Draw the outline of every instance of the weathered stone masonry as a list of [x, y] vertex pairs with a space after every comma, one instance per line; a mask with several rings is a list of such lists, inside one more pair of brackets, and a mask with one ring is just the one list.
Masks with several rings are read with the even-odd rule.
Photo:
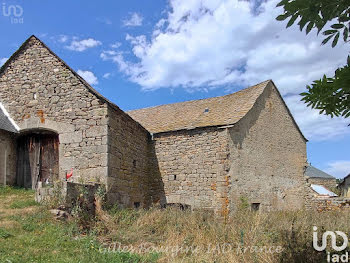
[[169, 133], [162, 133], [154, 135], [156, 154], [160, 172], [164, 185], [164, 189], [167, 203], [180, 203], [196, 208], [217, 209], [221, 204], [223, 196], [226, 191], [225, 179], [227, 165], [225, 166], [228, 157], [227, 138], [227, 131], [224, 129], [219, 129], [215, 128], [196, 129], [187, 131], [180, 131]]
[[59, 151], [59, 160], [60, 164], [59, 178], [63, 179], [66, 172], [73, 168], [75, 174], [73, 179], [86, 181], [100, 179], [104, 181], [107, 174], [107, 104], [100, 100], [88, 90], [82, 81], [38, 40], [32, 37], [19, 51], [1, 73], [0, 78], [0, 99], [7, 109], [11, 116], [21, 128], [22, 132], [44, 129], [58, 133], [60, 142]]
[[[267, 81], [245, 90], [226, 96], [173, 105], [167, 105], [127, 114], [99, 94], [39, 40], [32, 35], [0, 70], [0, 100], [20, 128], [20, 135], [10, 135], [0, 130], [0, 143], [5, 140], [11, 149], [9, 154], [15, 162], [16, 137], [25, 134], [48, 132], [57, 133], [59, 140], [59, 174], [57, 180], [64, 180], [66, 173], [73, 169], [74, 174], [70, 181], [81, 183], [97, 183], [106, 185], [107, 201], [129, 207], [147, 207], [154, 203], [165, 204], [178, 203], [188, 205], [195, 209], [200, 208], [213, 210], [224, 216], [235, 210], [242, 196], [250, 203], [259, 206], [264, 210], [299, 208], [303, 206], [307, 184], [303, 175], [306, 164], [306, 141], [294, 121], [272, 81]], [[13, 168], [9, 168], [9, 178], [14, 178]]]
[[149, 206], [152, 201], [150, 193], [152, 185], [151, 179], [153, 178], [150, 173], [150, 149], [149, 145], [151, 140], [150, 134], [139, 124], [131, 119], [131, 117], [121, 111], [117, 111], [109, 107], [108, 116], [109, 116], [108, 125], [108, 152], [109, 156], [108, 161], [108, 170], [107, 187], [109, 203], [118, 203], [130, 207]]
[[278, 92], [271, 82], [258, 99], [255, 106], [236, 124], [226, 127], [211, 127], [154, 134], [155, 147], [161, 176], [163, 180], [166, 199], [168, 203], [180, 203], [192, 206], [194, 208], [205, 208], [214, 210], [220, 214], [225, 215], [236, 208], [243, 196], [251, 204], [258, 204], [262, 210], [289, 209], [303, 208], [306, 188], [306, 181], [303, 175], [306, 164], [306, 148], [305, 139], [298, 130]]
[[304, 204], [306, 182], [304, 176], [304, 169], [306, 165], [306, 141], [300, 132], [296, 129], [296, 125], [288, 111], [276, 88], [270, 83], [258, 99], [255, 105], [248, 114], [239, 121], [234, 127], [230, 128], [230, 174], [232, 185], [230, 194], [231, 206], [231, 210], [238, 203], [241, 196], [247, 197], [249, 202], [259, 204], [263, 210], [301, 208]]
[[[107, 185], [108, 198], [110, 202], [118, 202], [123, 205], [130, 206], [138, 204], [147, 206], [152, 199], [148, 192], [148, 186], [152, 186], [148, 171], [148, 158], [151, 153], [149, 145], [150, 135], [145, 129], [117, 107], [98, 94], [83, 80], [41, 42], [36, 37], [31, 37], [13, 56], [3, 68], [0, 77], [0, 100], [8, 110], [11, 116], [21, 128], [21, 133], [51, 131], [59, 135], [59, 176], [58, 180], [64, 180], [66, 173], [73, 169], [74, 176], [70, 180], [75, 182], [92, 183], [102, 183]], [[11, 148], [15, 152], [15, 145]]]

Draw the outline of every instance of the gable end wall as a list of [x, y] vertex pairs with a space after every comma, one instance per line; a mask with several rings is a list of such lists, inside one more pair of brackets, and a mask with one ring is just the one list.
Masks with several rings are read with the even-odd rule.
[[296, 126], [292, 118], [273, 84], [269, 83], [268, 87], [263, 92], [250, 112], [229, 131], [230, 139], [230, 172], [231, 188], [230, 192], [231, 206], [231, 210], [235, 210], [240, 202], [241, 198], [245, 198], [249, 203], [260, 203], [260, 208], [265, 211], [283, 209], [295, 209], [303, 207], [306, 190], [306, 180], [304, 176], [304, 170], [306, 166], [306, 141]]
[[32, 37], [27, 43], [6, 66], [0, 76], [0, 100], [11, 116], [22, 130], [32, 131], [39, 128], [54, 131], [59, 135], [59, 174], [61, 179], [65, 178], [65, 173], [72, 168], [74, 169], [72, 180], [78, 182], [104, 182], [107, 175], [107, 103], [97, 98], [73, 73], [38, 40]]

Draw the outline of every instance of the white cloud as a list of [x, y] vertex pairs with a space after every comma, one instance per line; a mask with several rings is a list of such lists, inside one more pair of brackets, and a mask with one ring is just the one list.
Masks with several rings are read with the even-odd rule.
[[282, 8], [276, 8], [277, 0], [262, 1], [260, 7], [253, 1], [227, 0], [192, 0], [188, 1], [170, 0], [170, 8], [165, 17], [157, 22], [149, 39], [144, 35], [133, 36], [127, 35], [126, 39], [132, 45], [132, 53], [137, 60], [137, 63], [126, 60], [123, 53], [111, 53], [105, 52], [101, 55], [101, 59], [114, 61], [118, 66], [120, 71], [127, 75], [131, 81], [141, 85], [143, 90], [154, 90], [160, 88], [184, 88], [189, 91], [199, 89], [203, 90], [224, 87], [228, 89], [252, 85], [268, 79], [273, 79], [282, 94], [286, 99], [289, 106], [306, 137], [311, 140], [323, 140], [340, 137], [349, 134], [348, 121], [336, 118], [331, 120], [328, 116], [319, 115], [317, 111], [306, 108], [296, 95], [305, 90], [305, 86], [325, 74], [334, 74], [334, 70], [339, 66], [345, 64], [349, 46], [341, 43], [333, 50], [330, 45], [320, 46], [323, 36], [317, 36], [315, 31], [306, 36], [296, 25], [286, 29], [286, 22], [280, 22], [275, 19], [282, 12]]
[[58, 38], [58, 40], [60, 43], [64, 43], [68, 41], [68, 36], [64, 35], [60, 35]]
[[337, 178], [343, 178], [349, 174], [350, 174], [350, 161], [341, 160], [339, 161], [335, 161], [328, 163], [328, 167], [325, 170], [325, 172], [329, 173], [329, 174], [334, 176]]
[[93, 72], [89, 71], [80, 70], [80, 69], [76, 72], [91, 85], [96, 85], [98, 84], [98, 80], [96, 76], [95, 76]]
[[111, 73], [105, 73], [103, 76], [103, 78], [108, 79], [111, 77]]
[[112, 25], [113, 24], [111, 20], [112, 19], [110, 19], [106, 17], [100, 17], [96, 19], [97, 21], [107, 25]]
[[7, 58], [0, 58], [0, 67], [9, 59]]
[[98, 46], [102, 44], [101, 42], [92, 38], [87, 38], [89, 39], [77, 40], [73, 40], [69, 46], [67, 46], [65, 47], [71, 50], [76, 51], [77, 51], [81, 52], [87, 50], [85, 49], [92, 48]]
[[109, 60], [117, 64], [119, 68], [120, 71], [126, 73], [124, 74], [131, 75], [135, 74], [137, 73], [133, 71], [135, 70], [131, 63], [124, 60], [123, 56], [123, 52], [119, 51], [118, 52], [114, 50], [106, 50], [108, 51], [103, 51], [100, 56], [102, 60], [107, 61]]
[[333, 118], [324, 115], [320, 115], [318, 111], [310, 108], [306, 107], [306, 104], [300, 101], [301, 96], [297, 95], [290, 96], [286, 96], [285, 99], [286, 102], [301, 130], [307, 139], [314, 141], [323, 141], [332, 139], [333, 140], [340, 139], [347, 135], [350, 136], [350, 128], [346, 125], [348, 125], [350, 121], [343, 118]]
[[315, 31], [307, 36], [295, 26], [285, 30], [285, 23], [276, 21], [275, 17], [282, 12], [282, 8], [275, 8], [277, 0], [264, 2], [257, 10], [250, 1], [227, 0], [194, 0], [188, 1], [170, 0], [171, 8], [166, 17], [161, 19], [155, 27], [151, 39], [147, 40], [145, 36], [128, 36], [134, 55], [140, 62], [128, 64], [132, 67], [126, 71], [136, 73], [129, 76], [131, 80], [141, 85], [144, 89], [149, 90], [165, 87], [172, 88], [177, 87], [196, 88], [237, 85], [246, 86], [268, 79], [272, 78], [284, 94], [301, 92], [310, 81], [321, 77], [323, 73], [332, 73], [337, 66], [345, 63], [345, 58], [348, 51], [347, 45], [340, 45], [333, 50], [329, 45], [320, 47], [322, 36], [316, 36]]
[[115, 49], [119, 48], [122, 44], [123, 43], [117, 42], [114, 43], [109, 46], [114, 49]]
[[142, 25], [143, 17], [137, 13], [132, 13], [130, 17], [127, 19], [123, 21], [124, 26], [140, 26]]

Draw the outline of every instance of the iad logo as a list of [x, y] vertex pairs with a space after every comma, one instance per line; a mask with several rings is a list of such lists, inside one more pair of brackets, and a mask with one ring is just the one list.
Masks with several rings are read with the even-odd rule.
[[[327, 238], [330, 237], [331, 241], [331, 246], [334, 250], [339, 252], [342, 251], [347, 248], [348, 244], [348, 239], [347, 235], [343, 232], [339, 231], [335, 231], [335, 233], [332, 231], [327, 231], [322, 235], [322, 239], [321, 246], [318, 245], [318, 237], [317, 228], [315, 225], [313, 228], [314, 232], [313, 233], [313, 246], [315, 250], [319, 251], [323, 251], [326, 249], [327, 245]], [[349, 262], [349, 259], [348, 252], [345, 253], [340, 255], [336, 254], [330, 255], [330, 252], [327, 252], [327, 262]], [[343, 240], [343, 244], [339, 246], [338, 246], [336, 242], [337, 240], [337, 236], [335, 235], [339, 235]]]
[[8, 5], [7, 7], [6, 3], [2, 3], [2, 12], [3, 16], [8, 17], [10, 17], [10, 20], [12, 24], [24, 24], [23, 13], [24, 12], [22, 6], [18, 5]]

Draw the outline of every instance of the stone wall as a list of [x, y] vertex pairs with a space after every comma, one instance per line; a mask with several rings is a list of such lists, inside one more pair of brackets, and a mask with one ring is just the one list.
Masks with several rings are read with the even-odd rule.
[[9, 132], [2, 130], [0, 130], [0, 185], [12, 185], [15, 183], [16, 179], [16, 150], [15, 135]]
[[312, 184], [321, 185], [325, 187], [329, 190], [333, 191], [335, 187], [336, 189], [337, 183], [335, 177], [334, 179], [316, 178], [309, 178], [307, 179], [308, 183]]
[[230, 209], [234, 210], [242, 197], [247, 199], [249, 203], [265, 211], [280, 209], [295, 209], [300, 208], [304, 205], [304, 201], [306, 188], [306, 179], [304, 176], [304, 169], [306, 165], [306, 144], [304, 139], [294, 123], [276, 89], [270, 83], [263, 93], [258, 99], [255, 105], [248, 114], [230, 129], [230, 170], [229, 174], [231, 182], [230, 197]]
[[349, 192], [350, 186], [350, 177], [348, 176], [347, 175], [344, 179], [344, 180], [339, 186], [340, 192], [341, 190], [341, 195], [346, 197], [350, 197], [350, 190]]
[[154, 135], [154, 146], [160, 173], [164, 186], [164, 190], [167, 203], [172, 203], [188, 205], [194, 208], [213, 209], [217, 212], [221, 211], [226, 205], [226, 196], [228, 183], [226, 162], [228, 157], [227, 138], [227, 130], [215, 128], [209, 128], [189, 130], [158, 134]]
[[320, 212], [327, 211], [331, 211], [346, 210], [350, 209], [350, 198], [334, 197], [319, 196], [315, 195], [309, 202], [310, 204], [310, 208], [316, 210]]
[[108, 165], [107, 193], [108, 203], [118, 203], [127, 207], [148, 207], [152, 201], [156, 201], [157, 198], [152, 197], [151, 188], [155, 186], [152, 180], [158, 175], [150, 172], [152, 160], [150, 144], [151, 140], [150, 135], [145, 129], [128, 115], [126, 113], [109, 108], [108, 113], [109, 118], [108, 127], [108, 154], [109, 152]]
[[0, 100], [13, 118], [23, 131], [30, 132], [40, 129], [50, 130], [59, 134], [60, 145], [59, 150], [59, 172], [61, 180], [64, 176], [72, 167], [75, 171], [71, 180], [78, 182], [83, 181], [100, 181], [104, 182], [107, 175], [107, 132], [108, 110], [107, 103], [95, 95], [80, 78], [73, 73], [66, 65], [51, 52], [36, 38], [32, 37], [19, 51], [0, 75]]

